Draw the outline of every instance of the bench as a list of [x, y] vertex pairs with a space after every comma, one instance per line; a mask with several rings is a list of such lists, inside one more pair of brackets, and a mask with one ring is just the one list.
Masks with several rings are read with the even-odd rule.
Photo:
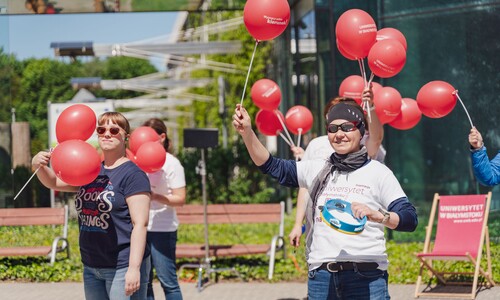
[[[279, 203], [267, 204], [211, 204], [207, 206], [207, 224], [213, 224], [276, 223], [277, 226], [276, 233], [267, 244], [241, 244], [219, 245], [209, 245], [208, 255], [211, 257], [226, 257], [247, 255], [266, 254], [270, 256], [269, 265], [268, 278], [272, 279], [273, 275], [276, 251], [282, 250], [284, 258], [286, 257], [285, 251], [284, 232], [284, 202]], [[180, 225], [187, 224], [204, 224], [204, 205], [185, 205], [176, 209]], [[176, 258], [197, 258], [202, 259], [206, 257], [205, 244], [177, 244], [176, 253]]]
[[45, 256], [50, 258], [50, 265], [54, 263], [58, 252], [66, 251], [68, 259], [70, 255], [67, 237], [68, 227], [68, 206], [58, 208], [8, 208], [0, 209], [0, 226], [28, 226], [51, 225], [62, 225], [62, 236], [56, 236], [51, 245], [29, 246], [5, 247], [0, 247], [0, 256], [4, 257], [17, 256]]

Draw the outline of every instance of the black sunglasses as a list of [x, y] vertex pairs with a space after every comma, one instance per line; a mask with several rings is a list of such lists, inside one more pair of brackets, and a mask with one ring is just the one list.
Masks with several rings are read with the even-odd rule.
[[330, 133], [334, 133], [338, 132], [339, 128], [344, 132], [350, 132], [356, 130], [357, 128], [358, 123], [356, 122], [345, 122], [339, 125], [333, 124], [328, 124], [327, 127], [327, 131]]
[[98, 135], [102, 135], [106, 133], [106, 132], [108, 129], [111, 135], [115, 135], [119, 134], [120, 130], [120, 128], [118, 127], [111, 127], [107, 128], [103, 126], [98, 126], [96, 129], [96, 131]]

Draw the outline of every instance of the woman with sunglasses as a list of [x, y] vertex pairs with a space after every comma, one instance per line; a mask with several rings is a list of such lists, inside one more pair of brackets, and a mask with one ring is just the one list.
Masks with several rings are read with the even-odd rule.
[[104, 156], [99, 175], [93, 182], [79, 187], [69, 185], [59, 179], [48, 165], [51, 156], [49, 152], [39, 152], [32, 160], [33, 169], [40, 167], [37, 175], [42, 184], [51, 189], [68, 192], [76, 192], [75, 205], [78, 215], [80, 233], [79, 238], [81, 257], [84, 267], [83, 275], [85, 295], [86, 300], [114, 299], [118, 300], [131, 299], [146, 299], [148, 277], [150, 269], [149, 250], [146, 246], [146, 239], [150, 200], [150, 185], [146, 174], [127, 158], [125, 150], [130, 131], [129, 121], [118, 112], [108, 112], [99, 116], [97, 131], [99, 145]]
[[[327, 117], [328, 140], [335, 151], [328, 160], [309, 160], [305, 161], [285, 160], [273, 157], [261, 143], [252, 129], [250, 117], [244, 108], [237, 104], [232, 124], [241, 136], [253, 161], [263, 173], [268, 174], [277, 179], [284, 186], [308, 188], [310, 199], [307, 204], [307, 226], [306, 257], [309, 268], [308, 279], [308, 299], [389, 299], [388, 289], [387, 258], [384, 233], [385, 227], [402, 231], [414, 231], [418, 222], [415, 208], [409, 201], [392, 171], [379, 162], [369, 158], [366, 148], [360, 143], [366, 129], [366, 123], [362, 108], [340, 103], [331, 108]], [[349, 213], [348, 222], [344, 221], [345, 215], [334, 217], [336, 209]]]
[[153, 268], [155, 268], [157, 276], [163, 289], [166, 299], [173, 300], [182, 300], [182, 295], [176, 272], [176, 255], [177, 231], [179, 223], [176, 213], [175, 207], [182, 206], [185, 202], [186, 196], [184, 168], [176, 157], [169, 153], [170, 144], [170, 140], [168, 139], [166, 126], [162, 120], [155, 118], [151, 118], [141, 125], [153, 128], [160, 137], [160, 139], [167, 153], [165, 163], [159, 171], [147, 174], [151, 184], [151, 203], [150, 214], [147, 237], [147, 242], [151, 250], [151, 260], [152, 266], [149, 279], [147, 299], [154, 300], [153, 283]]
[[[372, 111], [369, 125], [360, 143], [365, 145], [369, 157], [382, 163], [384, 163], [386, 151], [382, 144], [384, 133], [383, 127], [374, 111], [373, 96], [373, 91], [371, 87], [363, 89], [362, 98], [363, 103], [368, 103], [367, 109]], [[334, 151], [328, 139], [328, 135], [322, 135], [311, 140], [308, 145], [305, 151], [299, 147], [291, 147], [295, 157], [299, 157], [301, 160], [328, 159]], [[303, 229], [308, 192], [306, 188], [299, 188], [297, 195], [297, 199], [295, 223], [289, 235], [290, 244], [294, 247], [299, 247]], [[341, 97], [335, 97], [326, 104], [323, 115], [327, 118], [329, 110], [335, 105], [339, 103], [343, 103], [354, 106], [359, 106], [355, 100], [351, 98]]]

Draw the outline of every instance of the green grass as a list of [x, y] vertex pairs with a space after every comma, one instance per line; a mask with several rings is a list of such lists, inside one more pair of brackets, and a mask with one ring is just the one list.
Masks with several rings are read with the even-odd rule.
[[[0, 258], [0, 280], [8, 280], [42, 282], [82, 281], [82, 268], [78, 246], [78, 230], [76, 221], [72, 220], [70, 224], [69, 235], [71, 258], [66, 260], [64, 254], [58, 254], [58, 259], [52, 267], [44, 257], [20, 257]], [[394, 238], [398, 241], [414, 241], [401, 243], [393, 241], [387, 242], [387, 250], [390, 262], [389, 271], [391, 284], [408, 284], [415, 283], [419, 266], [418, 262], [413, 253], [423, 251], [424, 226], [422, 222], [416, 233], [394, 233]], [[209, 239], [212, 244], [251, 243], [268, 243], [277, 229], [274, 225], [264, 224], [242, 224], [237, 226], [223, 225], [210, 225], [209, 234]], [[23, 245], [50, 245], [55, 231], [51, 226], [7, 227], [0, 227], [0, 247]], [[303, 246], [295, 250], [288, 246], [288, 239], [286, 238], [287, 254], [284, 258], [282, 252], [277, 253], [273, 282], [286, 281], [305, 281], [307, 277], [307, 265], [304, 258], [304, 250]], [[267, 281], [268, 257], [264, 255], [256, 255], [212, 260], [212, 268], [235, 267], [246, 281]], [[202, 225], [182, 225], [179, 229], [179, 243], [203, 243], [204, 238]], [[494, 280], [500, 283], [500, 244], [491, 243]], [[197, 269], [186, 269], [179, 275], [181, 280], [192, 281], [197, 279]], [[216, 276], [222, 280], [238, 280], [230, 271], [217, 273]], [[294, 214], [285, 217], [285, 237], [293, 224]], [[199, 263], [196, 259], [178, 259], [178, 266], [186, 263]], [[456, 263], [448, 267], [451, 269], [464, 270], [463, 264]], [[417, 241], [411, 237], [418, 237]]]

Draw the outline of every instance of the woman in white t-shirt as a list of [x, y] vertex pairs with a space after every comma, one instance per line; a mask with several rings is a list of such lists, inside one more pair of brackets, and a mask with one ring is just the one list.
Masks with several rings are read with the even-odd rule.
[[184, 168], [176, 157], [169, 153], [169, 140], [167, 134], [167, 129], [163, 121], [156, 118], [152, 118], [143, 123], [143, 126], [148, 126], [154, 129], [158, 133], [166, 151], [167, 151], [165, 163], [161, 170], [153, 173], [148, 173], [151, 186], [151, 203], [147, 237], [147, 242], [151, 249], [151, 271], [149, 279], [148, 292], [147, 299], [154, 299], [152, 283], [153, 279], [153, 268], [156, 269], [156, 273], [167, 299], [172, 300], [182, 299], [181, 290], [179, 286], [176, 271], [176, 254], [177, 230], [179, 223], [176, 213], [175, 207], [184, 205], [186, 196]]
[[233, 118], [233, 125], [242, 137], [251, 158], [262, 172], [276, 178], [281, 185], [293, 187], [303, 187], [308, 189], [311, 200], [307, 202], [306, 217], [307, 227], [306, 256], [308, 267], [308, 299], [313, 300], [340, 299], [361, 299], [384, 300], [389, 299], [388, 286], [388, 263], [384, 233], [385, 227], [400, 231], [414, 231], [418, 223], [415, 207], [410, 203], [397, 179], [389, 168], [377, 161], [370, 159], [366, 147], [360, 143], [366, 129], [366, 121], [361, 107], [339, 103], [331, 108], [327, 117], [328, 140], [335, 151], [328, 160], [309, 160], [305, 161], [285, 160], [273, 157], [260, 141], [252, 129], [250, 116], [244, 108], [238, 103]]

